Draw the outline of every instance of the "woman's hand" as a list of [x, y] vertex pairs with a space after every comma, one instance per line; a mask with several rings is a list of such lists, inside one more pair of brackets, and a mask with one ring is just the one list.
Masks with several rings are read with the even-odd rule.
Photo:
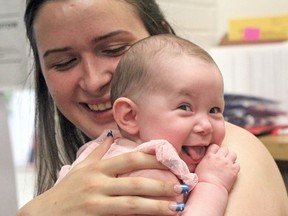
[[149, 168], [166, 169], [156, 159], [154, 156], [138, 152], [124, 154], [116, 157], [104, 160], [99, 160], [106, 152], [113, 141], [113, 137], [108, 137], [105, 142], [95, 149], [88, 157], [73, 168], [60, 182], [50, 189], [37, 197], [20, 209], [17, 215], [22, 216], [46, 215], [63, 216], [67, 215], [72, 216], [91, 215], [132, 215], [136, 214], [159, 215], [175, 215], [177, 206], [175, 202], [144, 198], [144, 196], [162, 196], [167, 197], [178, 196], [181, 191], [181, 186], [176, 186], [171, 183], [146, 178], [134, 177], [125, 177], [117, 178], [118, 175], [136, 170]]

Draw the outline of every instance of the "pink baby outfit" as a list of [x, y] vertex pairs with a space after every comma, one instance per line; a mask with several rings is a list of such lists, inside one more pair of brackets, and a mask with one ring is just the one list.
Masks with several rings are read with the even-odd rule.
[[[181, 159], [175, 149], [170, 143], [165, 140], [154, 140], [140, 144], [140, 145], [126, 139], [120, 137], [119, 132], [113, 130], [113, 134], [116, 142], [112, 144], [110, 149], [107, 152], [102, 158], [103, 159], [109, 158], [125, 153], [133, 151], [138, 151], [150, 154], [156, 155], [157, 160], [167, 167], [169, 168], [169, 170], [190, 187], [190, 190], [192, 190], [198, 182], [198, 176], [194, 173], [190, 173], [189, 169], [185, 162]], [[66, 165], [62, 167], [59, 173], [59, 177], [56, 183], [57, 183], [68, 173], [70, 169], [83, 160], [98, 146], [105, 140], [107, 133], [103, 133], [100, 137], [95, 140], [89, 142], [80, 148], [77, 154], [77, 158], [72, 165]], [[119, 144], [120, 142], [125, 144], [125, 146]]]

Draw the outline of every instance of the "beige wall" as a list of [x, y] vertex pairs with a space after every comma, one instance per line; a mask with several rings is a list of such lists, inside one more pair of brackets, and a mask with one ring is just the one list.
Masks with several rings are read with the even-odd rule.
[[162, 8], [168, 19], [179, 35], [191, 40], [206, 48], [217, 45], [218, 42], [223, 35], [227, 32], [229, 19], [234, 18], [238, 18], [250, 16], [259, 16], [283, 14], [288, 14], [288, 0], [240, 0], [242, 1], [236, 0], [157, 0]]
[[178, 35], [196, 42], [200, 45], [204, 47], [209, 47], [215, 44], [217, 41], [216, 35], [217, 31], [217, 0], [168, 0], [157, 0], [161, 7], [168, 20], [174, 28]]

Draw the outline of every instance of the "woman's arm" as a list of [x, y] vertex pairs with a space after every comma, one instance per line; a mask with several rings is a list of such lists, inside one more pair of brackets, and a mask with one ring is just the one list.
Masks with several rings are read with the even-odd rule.
[[229, 200], [225, 215], [230, 216], [288, 216], [288, 199], [284, 183], [280, 173], [271, 155], [262, 143], [254, 136], [247, 131], [229, 123], [226, 123], [226, 136], [222, 146], [228, 146], [230, 150], [234, 151], [237, 155], [237, 161], [241, 167], [236, 184], [235, 185], [229, 196]]
[[171, 201], [158, 200], [145, 198], [144, 196], [159, 196], [168, 197], [179, 196], [180, 191], [178, 193], [174, 191], [174, 184], [167, 182], [159, 181], [146, 178], [128, 177], [116, 178], [117, 175], [140, 169], [154, 168], [163, 169], [163, 166], [158, 162], [154, 156], [138, 152], [124, 154], [110, 159], [100, 161], [100, 159], [110, 146], [112, 139], [107, 141], [97, 148], [84, 160], [76, 166], [56, 185], [41, 195], [32, 200], [19, 210], [16, 216], [49, 216], [53, 215], [70, 216], [76, 216], [119, 215], [149, 214], [158, 215], [174, 215], [175, 211], [171, 210]]

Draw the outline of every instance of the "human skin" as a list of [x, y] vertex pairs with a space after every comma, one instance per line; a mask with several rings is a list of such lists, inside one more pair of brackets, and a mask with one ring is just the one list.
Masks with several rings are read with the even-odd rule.
[[[166, 182], [171, 182], [175, 184], [179, 184], [179, 181], [173, 173], [172, 175], [173, 170], [176, 175], [181, 173], [182, 178], [187, 183], [193, 187], [192, 194], [188, 196], [186, 196], [187, 204], [183, 212], [176, 214], [179, 215], [204, 215], [223, 216], [225, 211], [228, 199], [228, 194], [232, 187], [236, 179], [239, 169], [239, 165], [235, 163], [236, 155], [228, 151], [228, 148], [222, 148], [215, 144], [210, 145], [205, 155], [194, 172], [198, 175], [198, 182], [195, 186], [195, 176], [192, 174], [188, 174], [187, 171], [177, 158], [175, 150], [168, 148], [171, 145], [161, 140], [154, 140], [140, 145], [130, 140], [123, 138], [118, 138], [113, 145], [113, 146], [102, 159], [103, 160], [122, 154], [136, 150], [151, 153], [153, 152], [152, 145], [157, 149], [159, 147], [156, 154], [158, 159], [163, 162], [171, 168], [171, 171], [155, 169], [147, 169], [135, 171], [131, 173], [126, 173], [117, 177], [121, 178], [129, 176], [138, 177], [144, 177], [162, 180]], [[62, 180], [72, 168], [87, 157], [97, 146], [101, 145], [101, 140], [96, 139], [87, 144], [85, 149], [71, 166], [68, 165], [62, 168], [57, 183], [61, 182]], [[183, 202], [183, 196], [179, 196], [172, 199], [178, 202]], [[154, 199], [168, 199], [168, 197], [150, 197]], [[166, 157], [163, 154], [163, 148], [165, 149]], [[172, 164], [167, 163], [167, 158]], [[175, 166], [170, 167], [173, 163]]]
[[[188, 154], [181, 154], [191, 172], [194, 172], [196, 166], [204, 156], [207, 148], [210, 144], [221, 144], [225, 135], [224, 120], [223, 114], [224, 108], [224, 89], [222, 77], [220, 72], [215, 64], [207, 62], [197, 57], [192, 57], [185, 54], [174, 56], [171, 50], [171, 56], [160, 58], [152, 58], [148, 73], [152, 76], [154, 81], [153, 85], [158, 86], [149, 92], [148, 88], [140, 93], [135, 93], [137, 96], [133, 98], [134, 92], [127, 96], [118, 98], [113, 104], [113, 112], [117, 123], [121, 130], [125, 131], [124, 136], [139, 144], [155, 139], [165, 139], [173, 145], [179, 154], [184, 148]], [[166, 123], [171, 122], [171, 124]]]
[[[126, 7], [111, 0], [97, 1], [86, 0], [74, 7], [70, 7], [71, 2], [76, 3], [80, 1], [74, 0], [70, 1], [52, 1], [42, 8], [36, 20], [35, 27], [38, 48], [43, 71], [52, 95], [60, 110], [76, 125], [92, 139], [97, 137], [105, 128], [116, 128], [110, 109], [100, 114], [89, 111], [84, 104], [103, 105], [109, 101], [109, 82], [120, 57], [121, 49], [148, 35], [139, 18]], [[144, 213], [170, 215], [176, 214], [168, 208], [169, 202], [144, 199], [134, 195], [177, 196], [171, 184], [145, 179], [128, 179], [122, 181], [114, 177], [118, 174], [128, 172], [143, 168], [164, 168], [159, 165], [154, 157], [140, 153], [131, 153], [104, 161], [100, 161], [100, 157], [106, 152], [113, 140], [109, 139], [98, 148], [84, 161], [73, 169], [62, 182], [36, 198], [23, 207], [17, 215], [39, 216], [54, 215], [70, 216], [77, 215], [112, 215], [116, 212], [123, 212], [127, 214]], [[288, 216], [286, 191], [280, 174], [271, 156], [260, 141], [245, 130], [231, 124], [225, 123], [226, 134], [222, 146], [227, 146], [237, 154], [238, 162], [241, 167], [237, 182], [230, 194], [226, 214], [230, 216], [272, 216]], [[44, 62], [43, 54], [49, 49], [62, 48], [66, 47], [66, 51], [54, 53], [55, 57], [46, 57]], [[93, 43], [93, 39], [116, 31], [117, 30], [125, 30], [126, 34], [121, 33]], [[109, 48], [119, 48], [118, 53], [115, 57], [108, 57], [111, 53]], [[101, 8], [95, 8], [95, 4], [101, 4]], [[62, 71], [56, 71], [60, 67]], [[105, 182], [104, 186], [101, 182]]]
[[[35, 33], [42, 71], [51, 94], [58, 108], [72, 123], [76, 125], [86, 134], [92, 139], [96, 138], [107, 128], [116, 129], [111, 108], [110, 99], [110, 82], [115, 69], [121, 56], [132, 44], [141, 39], [149, 36], [143, 24], [138, 17], [126, 4], [122, 2], [115, 4], [115, 1], [93, 1], [89, 0], [84, 3], [78, 0], [65, 2], [61, 1], [53, 1], [40, 10], [40, 15], [35, 21]], [[90, 109], [99, 110], [105, 109], [105, 112], [94, 112]], [[54, 19], [50, 19], [53, 13]], [[65, 88], [62, 87], [65, 80]]]

